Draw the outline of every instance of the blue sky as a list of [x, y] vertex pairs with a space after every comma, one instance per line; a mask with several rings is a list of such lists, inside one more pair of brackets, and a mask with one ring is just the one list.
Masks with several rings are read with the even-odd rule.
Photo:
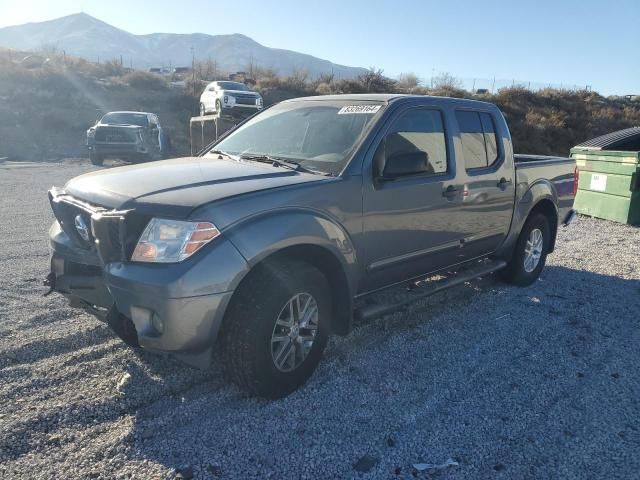
[[267, 2], [260, 0], [197, 1], [193, 0], [32, 0], [28, 1], [0, 0], [0, 26], [45, 20], [83, 11], [117, 27], [137, 34], [157, 32], [193, 33], [242, 33], [267, 46], [296, 50], [346, 65], [382, 68], [389, 77], [412, 71], [428, 82], [433, 73], [448, 72], [462, 79], [469, 88], [476, 79], [476, 87], [491, 87], [494, 76], [498, 85], [514, 82], [519, 83], [590, 86], [605, 94], [640, 94], [640, 0], [588, 0], [484, 1], [376, 0], [327, 0], [312, 2], [285, 0]]

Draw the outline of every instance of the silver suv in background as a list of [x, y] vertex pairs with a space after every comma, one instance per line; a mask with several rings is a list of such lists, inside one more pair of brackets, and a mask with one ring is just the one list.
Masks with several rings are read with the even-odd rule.
[[263, 100], [259, 93], [251, 90], [248, 86], [243, 83], [232, 81], [214, 81], [207, 85], [200, 98], [200, 116], [204, 116], [212, 113], [221, 116], [230, 116], [239, 118], [243, 118], [249, 116], [263, 108]]

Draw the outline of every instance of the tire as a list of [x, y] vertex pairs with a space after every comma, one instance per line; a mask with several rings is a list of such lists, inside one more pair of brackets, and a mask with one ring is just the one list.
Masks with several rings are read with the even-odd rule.
[[222, 104], [220, 100], [221, 99], [216, 99], [215, 104], [216, 112], [220, 117], [222, 114]]
[[206, 115], [206, 111], [204, 103], [200, 103], [199, 109], [199, 113], [201, 117]]
[[[271, 263], [254, 271], [235, 294], [226, 316], [221, 336], [221, 351], [224, 376], [249, 395], [275, 399], [286, 396], [304, 384], [316, 369], [328, 340], [329, 326], [332, 304], [329, 284], [321, 272], [309, 264], [297, 262]], [[290, 311], [291, 300], [307, 308], [310, 328], [315, 321], [315, 329], [301, 327], [297, 328], [289, 327]], [[313, 302], [315, 302], [317, 317], [314, 313]]]
[[92, 153], [91, 155], [90, 153], [90, 160], [92, 164], [98, 166], [102, 166], [104, 161], [104, 157]]
[[[526, 221], [518, 239], [513, 255], [506, 268], [499, 272], [502, 279], [507, 282], [521, 287], [528, 286], [536, 281], [544, 268], [551, 240], [551, 230], [548, 219], [543, 213], [535, 213]], [[528, 253], [536, 244], [540, 246], [532, 251], [533, 255]], [[537, 242], [538, 235], [543, 237]]]

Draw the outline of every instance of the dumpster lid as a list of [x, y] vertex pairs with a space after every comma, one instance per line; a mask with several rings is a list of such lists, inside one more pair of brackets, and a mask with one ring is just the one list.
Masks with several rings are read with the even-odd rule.
[[633, 127], [617, 131], [597, 137], [575, 146], [577, 148], [592, 150], [611, 150], [632, 151], [636, 151], [640, 150], [640, 127]]

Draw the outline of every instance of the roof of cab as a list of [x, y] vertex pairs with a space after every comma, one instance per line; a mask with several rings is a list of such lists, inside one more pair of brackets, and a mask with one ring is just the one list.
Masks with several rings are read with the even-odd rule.
[[153, 114], [149, 112], [133, 111], [111, 111], [109, 112], [108, 112], [104, 115], [113, 114], [135, 114], [148, 115]]
[[449, 97], [405, 94], [390, 94], [366, 93], [364, 94], [342, 94], [302, 97], [286, 100], [282, 103], [288, 102], [305, 101], [347, 101], [351, 100], [356, 101], [365, 101], [390, 103], [403, 100], [407, 101], [423, 99], [429, 99], [439, 101], [445, 101], [461, 105], [476, 106], [491, 106], [497, 108], [493, 103], [475, 100]]

